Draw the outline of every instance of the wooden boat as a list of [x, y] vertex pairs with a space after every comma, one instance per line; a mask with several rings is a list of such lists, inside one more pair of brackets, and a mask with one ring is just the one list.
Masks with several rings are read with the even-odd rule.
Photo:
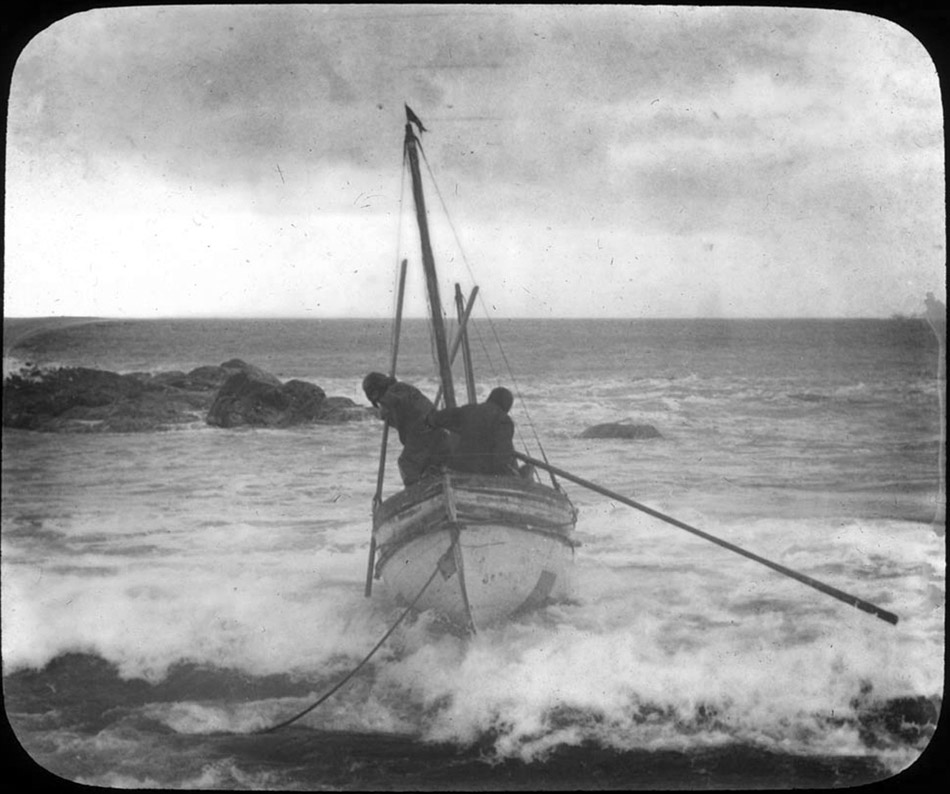
[[[415, 604], [418, 610], [431, 610], [472, 631], [524, 613], [569, 593], [575, 545], [573, 537], [577, 511], [552, 475], [551, 486], [521, 475], [497, 476], [464, 473], [445, 468], [440, 476], [428, 478], [382, 500], [382, 489], [386, 444], [384, 433], [365, 594], [371, 595], [373, 578], [379, 578], [398, 601]], [[459, 330], [450, 352], [442, 316], [418, 160], [419, 141], [414, 128], [425, 129], [407, 106], [404, 152], [411, 176], [440, 382], [440, 394], [449, 408], [455, 405], [452, 363], [459, 346], [465, 354], [468, 402], [476, 401], [465, 327], [475, 294], [464, 312], [458, 287]], [[405, 272], [404, 268], [397, 305], [396, 340], [394, 351], [398, 349], [398, 332]]]
[[[421, 610], [430, 609], [471, 630], [503, 621], [570, 593], [570, 576], [576, 544], [573, 538], [577, 512], [555, 478], [560, 477], [725, 548], [896, 626], [899, 616], [863, 599], [760, 556], [620, 494], [525, 453], [514, 455], [534, 470], [550, 474], [551, 486], [518, 475], [492, 476], [444, 470], [383, 500], [382, 493], [388, 426], [384, 426], [365, 591], [370, 596], [374, 578], [380, 578], [397, 599]], [[466, 328], [477, 287], [465, 307], [459, 286], [455, 285], [459, 324], [451, 352], [447, 344], [418, 161], [420, 144], [412, 125], [424, 132], [421, 121], [406, 107], [405, 158], [410, 170], [432, 326], [433, 345], [438, 361], [440, 392], [449, 408], [455, 405], [452, 364], [460, 346], [464, 355], [468, 402], [475, 402], [475, 388]], [[390, 376], [395, 374], [406, 264], [402, 261]]]

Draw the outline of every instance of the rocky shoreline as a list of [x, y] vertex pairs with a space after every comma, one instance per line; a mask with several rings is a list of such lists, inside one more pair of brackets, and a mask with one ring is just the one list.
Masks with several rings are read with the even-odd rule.
[[[67, 367], [50, 370], [27, 368], [7, 377], [3, 384], [3, 427], [42, 432], [77, 433], [128, 433], [164, 431], [198, 423], [220, 428], [258, 427], [282, 428], [313, 424], [339, 424], [376, 418], [376, 410], [345, 397], [328, 396], [319, 385], [296, 379], [282, 382], [275, 376], [237, 358], [218, 365], [201, 366], [188, 372], [174, 371], [154, 373], [140, 372], [126, 374], [81, 367]], [[662, 438], [652, 425], [641, 425], [625, 420], [591, 426], [579, 434], [578, 438], [641, 440]]]
[[296, 379], [283, 383], [274, 376], [236, 358], [217, 366], [201, 366], [189, 372], [132, 373], [128, 374], [72, 366], [53, 370], [25, 369], [4, 379], [2, 426], [44, 432], [149, 432], [166, 430], [201, 422], [216, 427], [287, 427], [312, 423], [337, 424], [376, 417], [373, 409], [343, 397], [328, 397], [320, 386]]

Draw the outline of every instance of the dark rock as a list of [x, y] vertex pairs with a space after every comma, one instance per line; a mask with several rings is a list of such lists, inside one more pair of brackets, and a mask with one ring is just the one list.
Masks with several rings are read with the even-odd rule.
[[225, 371], [228, 376], [238, 373], [244, 373], [254, 380], [270, 384], [277, 387], [281, 387], [281, 381], [275, 376], [255, 366], [249, 364], [239, 359], [231, 359], [221, 365], [221, 369]]
[[234, 371], [218, 366], [201, 366], [187, 373], [180, 371], [167, 371], [155, 373], [143, 372], [135, 372], [125, 376], [136, 380], [148, 388], [162, 388], [167, 387], [191, 391], [216, 391]]
[[347, 397], [327, 397], [322, 406], [322, 413], [318, 420], [327, 423], [339, 423], [357, 420], [370, 419], [376, 419], [377, 415], [374, 409], [359, 405]]
[[219, 365], [224, 369], [231, 371], [245, 371], [251, 367], [241, 359], [233, 358]]
[[202, 366], [185, 373], [175, 371], [158, 373], [149, 377], [149, 382], [155, 385], [160, 385], [193, 391], [214, 391], [220, 388], [233, 372], [219, 366]]
[[592, 426], [583, 431], [578, 437], [588, 439], [597, 439], [614, 438], [639, 440], [660, 438], [661, 434], [651, 425], [641, 425], [624, 422], [605, 423]]
[[34, 373], [10, 376], [4, 383], [3, 396], [3, 422], [5, 426], [28, 427], [34, 425], [34, 417], [57, 416], [73, 406], [95, 407], [112, 404], [135, 388], [141, 389], [139, 383], [124, 385], [121, 377], [114, 373], [82, 368], [58, 369], [50, 374]]
[[227, 380], [229, 373], [224, 367], [218, 366], [203, 366], [194, 369], [187, 374], [187, 382], [194, 388], [218, 389]]
[[169, 371], [159, 373], [137, 372], [128, 375], [145, 385], [154, 386], [171, 386], [177, 388], [183, 388], [187, 380], [187, 376], [184, 372], [178, 371]]
[[253, 426], [283, 427], [313, 422], [338, 423], [374, 417], [372, 409], [358, 406], [348, 398], [336, 397], [327, 398], [323, 389], [312, 383], [294, 379], [283, 385], [276, 377], [236, 358], [220, 366], [199, 367], [189, 372], [137, 373], [122, 375], [113, 372], [83, 368], [63, 368], [46, 372], [33, 368], [7, 378], [3, 385], [3, 426], [49, 432], [147, 432], [165, 430], [188, 423], [203, 422], [220, 427]]
[[221, 366], [235, 370], [218, 392], [207, 416], [208, 425], [226, 428], [245, 426], [270, 427], [284, 427], [309, 423], [339, 423], [374, 417], [376, 413], [368, 408], [359, 406], [347, 397], [327, 397], [323, 389], [311, 383], [299, 380], [291, 380], [284, 384], [269, 374], [241, 362], [241, 368], [234, 366], [234, 361]]
[[211, 400], [211, 394], [200, 395], [164, 385], [143, 374], [121, 375], [113, 372], [82, 368], [62, 368], [46, 372], [36, 371], [8, 377], [3, 386], [3, 426], [23, 429], [65, 432], [125, 432], [166, 429], [171, 425], [200, 421]]
[[283, 392], [289, 397], [291, 401], [297, 403], [303, 413], [312, 413], [314, 419], [318, 416], [321, 404], [326, 400], [325, 391], [317, 385], [304, 381], [293, 379], [288, 381], [281, 387]]
[[[279, 382], [275, 385], [272, 380], [258, 377], [257, 373], [241, 370], [232, 374], [217, 393], [207, 416], [207, 421], [210, 425], [227, 428], [243, 426], [285, 426], [292, 423], [291, 418], [300, 408], [300, 391], [285, 392]], [[314, 395], [309, 395], [303, 399], [312, 403]]]

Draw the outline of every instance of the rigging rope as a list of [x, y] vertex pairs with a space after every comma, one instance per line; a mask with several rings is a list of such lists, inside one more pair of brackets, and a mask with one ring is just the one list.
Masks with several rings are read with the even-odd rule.
[[[397, 219], [396, 262], [396, 288], [393, 292], [393, 309], [391, 314], [394, 318], [393, 324], [391, 329], [390, 346], [390, 359], [394, 361], [394, 356], [398, 343], [396, 336], [398, 330], [395, 318], [397, 314], [398, 292], [398, 284], [401, 278], [400, 273], [400, 254], [402, 243], [402, 226], [403, 210], [405, 194], [405, 167], [401, 171], [400, 191], [398, 204]], [[395, 376], [395, 372], [392, 372], [391, 375]]]
[[267, 728], [254, 731], [253, 734], [263, 734], [273, 732], [298, 720], [312, 711], [328, 699], [347, 683], [373, 656], [414, 608], [440, 571], [438, 565], [427, 581], [409, 605], [373, 648], [348, 674], [310, 706], [288, 719]]
[[[506, 354], [495, 325], [488, 311], [483, 297], [480, 292], [478, 299], [482, 305], [482, 309], [506, 368], [508, 377], [522, 407], [536, 444], [545, 463], [549, 461], [529, 410], [524, 400], [523, 395]], [[453, 235], [462, 260], [473, 282], [475, 277], [456, 229], [448, 212], [447, 206], [424, 150], [419, 140], [418, 147], [426, 166], [432, 184], [439, 199], [442, 209]], [[497, 376], [490, 356], [483, 340], [476, 327], [475, 331], [493, 374]], [[561, 490], [554, 473], [548, 470], [552, 483], [557, 490]], [[519, 438], [523, 439], [519, 431]]]

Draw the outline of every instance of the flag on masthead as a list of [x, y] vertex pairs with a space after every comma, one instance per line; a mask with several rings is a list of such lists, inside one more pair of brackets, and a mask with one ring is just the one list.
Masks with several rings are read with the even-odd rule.
[[410, 122], [416, 125], [420, 134], [427, 131], [421, 121], [412, 110], [408, 105], [405, 105], [406, 113], [408, 122]]

